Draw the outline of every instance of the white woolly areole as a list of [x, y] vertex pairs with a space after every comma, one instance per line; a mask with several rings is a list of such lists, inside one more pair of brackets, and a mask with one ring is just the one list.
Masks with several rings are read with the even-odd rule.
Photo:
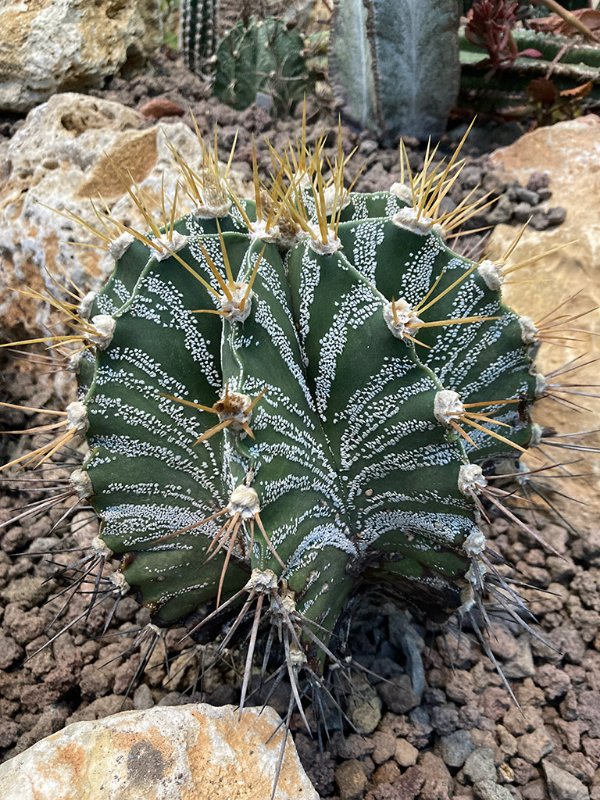
[[458, 483], [459, 491], [466, 496], [470, 496], [475, 494], [479, 494], [480, 490], [487, 486], [487, 481], [480, 466], [473, 464], [462, 464], [459, 470]]
[[346, 189], [342, 189], [342, 191], [337, 190], [335, 185], [330, 185], [324, 189], [325, 210], [327, 215], [331, 215], [335, 211], [345, 208], [350, 202], [350, 197], [349, 193]]
[[232, 516], [239, 514], [243, 520], [254, 518], [260, 509], [259, 499], [256, 490], [243, 484], [237, 486], [231, 494], [227, 507], [228, 513]]
[[[109, 576], [110, 580], [119, 591], [120, 595], [123, 596], [127, 594], [130, 588], [130, 587], [124, 576], [122, 572], [118, 571]], [[160, 633], [160, 628], [156, 631]]]
[[494, 262], [488, 259], [481, 262], [477, 270], [478, 273], [489, 289], [495, 291], [500, 290], [504, 280], [504, 277], [499, 266]]
[[323, 255], [333, 254], [341, 248], [342, 244], [340, 240], [330, 228], [327, 229], [327, 241], [325, 244], [321, 238], [321, 232], [318, 224], [311, 224], [310, 227], [314, 232], [315, 238], [311, 237], [309, 240], [310, 247], [318, 254]]
[[249, 231], [249, 236], [252, 241], [258, 240], [270, 243], [277, 244], [280, 239], [280, 232], [277, 225], [272, 225], [267, 229], [267, 220], [257, 220], [251, 224], [252, 226]]
[[251, 301], [252, 293], [249, 294], [242, 310], [241, 305], [247, 291], [248, 285], [244, 283], [236, 284], [232, 291], [230, 287], [232, 297], [231, 299], [224, 294], [220, 296], [220, 302], [221, 308], [226, 314], [226, 318], [232, 322], [244, 322], [247, 318], [250, 312], [252, 304]]
[[463, 544], [463, 549], [466, 554], [471, 557], [474, 557], [481, 554], [486, 549], [486, 538], [483, 532], [479, 530], [474, 531], [468, 535]]
[[544, 431], [543, 427], [536, 423], [532, 423], [530, 428], [531, 434], [530, 447], [538, 446], [541, 442], [543, 437]]
[[96, 298], [97, 292], [91, 291], [84, 296], [79, 305], [78, 310], [79, 315], [84, 319], [88, 319], [91, 312], [92, 306]]
[[204, 204], [199, 204], [194, 208], [193, 215], [200, 219], [213, 219], [225, 217], [229, 214], [231, 207], [231, 202], [228, 200], [220, 204], [212, 205], [208, 203]]
[[467, 583], [460, 592], [461, 601], [461, 605], [458, 610], [461, 614], [467, 613], [476, 605], [476, 592], [480, 591], [480, 579], [488, 570], [487, 566], [479, 560], [477, 562], [477, 570], [473, 570], [473, 563], [465, 575]]
[[95, 332], [90, 334], [86, 337], [101, 350], [106, 349], [112, 340], [116, 324], [116, 320], [112, 316], [100, 314], [95, 316], [90, 320]]
[[403, 183], [398, 182], [394, 182], [391, 186], [389, 192], [399, 198], [402, 201], [408, 203], [412, 203], [412, 192], [411, 188], [407, 185]]
[[431, 218], [421, 214], [419, 217], [416, 208], [411, 207], [407, 207], [399, 210], [391, 219], [394, 224], [398, 226], [419, 234], [424, 235], [434, 232], [443, 237], [443, 228]]
[[245, 587], [246, 589], [267, 593], [273, 591], [277, 588], [278, 580], [276, 575], [271, 569], [261, 570], [256, 568], [252, 570], [251, 576]]
[[188, 237], [176, 231], [173, 231], [170, 240], [166, 235], [154, 240], [154, 243], [160, 247], [160, 252], [154, 248], [151, 248], [151, 255], [158, 261], [162, 261], [170, 257], [173, 253], [177, 252], [187, 245]]
[[130, 232], [124, 232], [108, 244], [108, 252], [116, 262], [122, 257], [134, 240], [135, 238]]
[[384, 306], [383, 313], [385, 321], [392, 334], [397, 338], [403, 339], [407, 333], [412, 336], [423, 322], [412, 309], [410, 305], [403, 297], [398, 300], [388, 303]]
[[538, 329], [532, 319], [526, 316], [520, 316], [518, 321], [521, 329], [522, 342], [525, 344], [531, 345], [537, 342]]
[[273, 614], [277, 614], [277, 612], [289, 615], [294, 613], [297, 609], [296, 608], [295, 593], [288, 589], [283, 594], [283, 596], [274, 596], [271, 601], [271, 611]]
[[68, 370], [75, 373], [79, 373], [82, 360], [83, 360], [85, 351], [82, 350], [75, 353], [69, 358], [67, 366]]
[[252, 399], [247, 395], [235, 392], [228, 392], [216, 405], [216, 409], [221, 422], [228, 420], [232, 420], [231, 430], [242, 430], [244, 424], [248, 423], [251, 417], [252, 409]]
[[289, 654], [291, 665], [299, 667], [307, 663], [307, 659], [306, 655], [301, 648], [300, 649], [296, 643], [291, 643], [289, 650]]
[[89, 423], [88, 424], [87, 410], [85, 404], [80, 401], [75, 401], [66, 406], [67, 420], [67, 429], [76, 431], [78, 433], [84, 433], [87, 431]]
[[517, 469], [517, 475], [515, 479], [518, 485], [522, 487], [525, 486], [530, 479], [532, 474], [531, 470], [527, 466], [521, 462], [518, 462]]
[[70, 476], [69, 481], [77, 496], [83, 499], [90, 497], [93, 493], [93, 490], [91, 480], [86, 470], [79, 468], [73, 471]]
[[545, 396], [548, 387], [548, 383], [545, 376], [538, 372], [535, 376], [535, 396], [538, 398]]
[[111, 558], [113, 554], [109, 547], [105, 543], [100, 537], [94, 537], [91, 542], [91, 546], [94, 551], [105, 558]]
[[459, 419], [466, 410], [458, 394], [451, 390], [442, 390], [436, 393], [434, 400], [434, 416], [443, 425], [448, 426], [451, 420]]

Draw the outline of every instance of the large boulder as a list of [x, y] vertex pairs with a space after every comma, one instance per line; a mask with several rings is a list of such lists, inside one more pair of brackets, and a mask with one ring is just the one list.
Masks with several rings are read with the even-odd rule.
[[78, 90], [92, 86], [100, 86], [106, 77], [116, 74], [125, 67], [138, 68], [162, 41], [162, 27], [159, 0], [33, 0], [5, 0], [0, 6], [0, 110], [15, 112], [27, 111], [59, 91]]
[[[173, 145], [197, 170], [200, 166], [200, 149], [195, 135], [185, 123], [159, 124], [142, 129], [143, 119], [137, 112], [120, 104], [77, 94], [64, 93], [56, 96], [30, 112], [24, 124], [0, 152], [0, 337], [11, 339], [46, 335], [49, 307], [8, 290], [12, 287], [27, 287], [43, 293], [60, 294], [59, 284], [74, 283], [83, 294], [99, 287], [115, 264], [107, 253], [89, 245], [100, 241], [82, 226], [59, 215], [52, 208], [75, 213], [92, 225], [100, 227], [92, 203], [105, 204], [113, 215], [121, 221], [145, 230], [147, 226], [127, 192], [123, 177], [129, 174], [151, 203], [158, 204], [161, 196], [163, 176], [166, 197], [172, 199], [176, 182], [181, 178], [168, 144]], [[184, 192], [179, 192], [179, 214], [191, 209], [191, 203]]]
[[[215, 707], [205, 704], [192, 704], [176, 707], [155, 707], [149, 710], [124, 712], [98, 720], [75, 723], [44, 739], [0, 766], [0, 797], [5, 800], [157, 800], [270, 800], [284, 734], [280, 719], [272, 708], [246, 709], [241, 716], [234, 706]], [[292, 739], [289, 735], [274, 800], [318, 800], [318, 795], [302, 769]]]
[[[510, 146], [498, 150], [490, 157], [494, 168], [525, 184], [533, 173], [548, 173], [552, 192], [551, 204], [566, 209], [566, 221], [552, 230], [538, 231], [528, 227], [508, 264], [515, 263], [546, 252], [560, 245], [569, 245], [524, 270], [515, 272], [503, 289], [507, 302], [521, 314], [538, 320], [562, 303], [568, 301], [556, 314], [586, 314], [567, 327], [564, 335], [568, 340], [559, 345], [542, 344], [537, 362], [542, 373], [547, 374], [564, 365], [579, 354], [586, 354], [585, 361], [594, 362], [600, 355], [600, 156], [600, 116], [590, 115], [540, 129], [527, 134]], [[578, 504], [554, 498], [578, 530], [590, 530], [597, 525], [598, 501], [600, 494], [600, 458], [594, 453], [547, 448], [548, 460], [561, 461], [581, 460], [570, 468], [572, 472], [592, 474], [581, 481], [565, 480], [558, 489], [584, 502]], [[598, 428], [600, 406], [599, 399], [574, 395], [559, 395], [586, 408], [580, 410], [550, 399], [542, 400], [536, 407], [535, 417], [539, 422], [564, 432], [593, 431]], [[500, 224], [491, 235], [488, 251], [492, 259], [500, 259], [515, 238], [515, 228]], [[599, 368], [597, 361], [561, 379], [566, 383], [598, 385]], [[598, 446], [600, 435], [590, 435], [587, 442]], [[598, 388], [581, 388], [574, 391], [598, 393]], [[585, 437], [574, 442], [583, 444]]]

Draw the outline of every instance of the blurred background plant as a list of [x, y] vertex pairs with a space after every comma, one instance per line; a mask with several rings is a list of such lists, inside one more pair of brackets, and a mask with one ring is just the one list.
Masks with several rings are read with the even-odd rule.
[[600, 28], [600, 12], [588, 3], [559, 4], [554, 0], [524, 3], [513, 0], [473, 0], [468, 6], [464, 25], [459, 32], [462, 71], [461, 82], [460, 111], [467, 118], [475, 112], [500, 120], [529, 118], [532, 127], [575, 117], [600, 105], [600, 40], [597, 32]]
[[524, 120], [532, 127], [572, 118], [600, 107], [600, 13], [597, 0], [476, 0], [410, 3], [400, 0], [268, 0], [235, 2], [228, 0], [161, 0], [166, 48], [180, 51], [188, 67], [211, 82], [213, 94], [238, 110], [257, 102], [276, 116], [289, 114], [306, 93], [322, 104], [337, 107], [344, 119], [359, 128], [370, 130], [381, 142], [392, 143], [404, 134], [422, 139], [443, 132], [449, 116], [467, 120], [478, 114], [493, 120]]

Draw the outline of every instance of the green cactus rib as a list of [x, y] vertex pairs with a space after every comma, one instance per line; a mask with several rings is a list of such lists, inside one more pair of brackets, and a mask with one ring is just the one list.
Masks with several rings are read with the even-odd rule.
[[[151, 610], [153, 622], [166, 627], [209, 607], [244, 614], [244, 597], [266, 591], [292, 613], [298, 637], [312, 664], [322, 659], [349, 596], [368, 584], [386, 585], [444, 614], [468, 604], [474, 592], [483, 592], [484, 549], [475, 484], [465, 487], [464, 469], [519, 455], [532, 436], [526, 409], [535, 399], [535, 376], [520, 319], [502, 304], [498, 283], [473, 262], [449, 250], [439, 225], [410, 207], [406, 192], [336, 193], [338, 208], [325, 212], [321, 170], [313, 158], [314, 188], [303, 188], [304, 212], [297, 201], [286, 206], [289, 220], [300, 214], [295, 238], [280, 236], [264, 222], [262, 204], [248, 201], [188, 215], [150, 238], [126, 230], [112, 243], [115, 271], [92, 305], [92, 320], [114, 319], [111, 340], [87, 352], [81, 363], [80, 393], [87, 410], [89, 455], [84, 466], [91, 483], [91, 501], [102, 522], [100, 538], [120, 562], [125, 580]], [[409, 307], [419, 326], [403, 329], [399, 315]]]

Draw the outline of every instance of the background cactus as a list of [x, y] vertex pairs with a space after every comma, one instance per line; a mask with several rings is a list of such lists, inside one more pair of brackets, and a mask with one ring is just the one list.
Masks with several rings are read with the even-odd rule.
[[329, 67], [331, 83], [344, 102], [344, 115], [361, 127], [374, 130], [384, 142], [395, 142], [402, 134], [423, 138], [440, 135], [445, 129], [447, 117], [457, 98], [460, 74], [457, 33], [459, 24], [459, 0], [343, 0], [336, 3], [332, 22]]
[[[99, 233], [116, 266], [104, 290], [79, 304], [59, 302], [74, 332], [46, 340], [72, 349], [68, 364], [79, 373], [80, 398], [39, 431], [58, 432], [58, 438], [6, 466], [42, 464], [62, 447], [86, 438], [90, 453], [71, 479], [72, 493], [91, 502], [102, 522], [100, 537], [76, 574], [79, 584], [98, 568], [93, 601], [120, 598], [131, 586], [159, 627], [187, 621], [194, 635], [214, 621], [224, 632], [223, 647], [249, 625], [249, 646], [242, 695], [243, 704], [257, 642], [263, 640], [265, 663], [282, 652], [276, 671], [288, 672], [296, 704], [301, 707], [299, 673], [319, 682], [327, 659], [336, 660], [336, 629], [349, 598], [369, 586], [400, 597], [439, 618], [458, 610], [478, 632], [481, 619], [475, 614], [488, 594], [514, 616], [518, 595], [504, 584], [479, 528], [487, 499], [504, 512], [507, 489], [494, 486], [494, 471], [526, 475], [519, 456], [544, 433], [529, 422], [529, 406], [548, 389], [531, 362], [538, 343], [556, 334], [557, 325], [520, 318], [501, 303], [500, 288], [508, 272], [501, 263], [474, 262], [451, 251], [446, 238], [478, 209], [466, 200], [450, 213], [442, 205], [463, 165], [458, 155], [434, 167], [434, 151], [428, 151], [422, 173], [412, 175], [405, 155], [400, 180], [390, 191], [363, 195], [346, 189], [341, 141], [335, 163], [325, 166], [320, 141], [311, 152], [302, 138], [297, 147], [273, 155], [274, 177], [268, 186], [260, 185], [255, 164], [253, 200], [237, 199], [218, 168], [217, 151], [203, 145], [204, 164], [197, 172], [180, 158], [181, 188], [154, 211], [134, 185], [128, 188], [149, 228], [137, 231], [101, 211]], [[184, 190], [196, 209], [178, 220], [177, 197]], [[118, 564], [117, 578], [106, 582], [101, 571], [109, 558]], [[562, 313], [560, 323], [568, 327], [572, 318]]]
[[289, 112], [312, 88], [312, 80], [308, 73], [304, 57], [304, 43], [301, 34], [295, 30], [288, 30], [283, 22], [273, 17], [262, 20], [252, 16], [247, 25], [241, 20], [220, 42], [217, 52], [217, 65], [214, 84], [214, 93], [221, 100], [237, 109], [243, 109], [255, 102], [257, 91], [270, 95], [277, 113]]
[[464, 95], [476, 91], [486, 98], [495, 110], [525, 96], [530, 81], [550, 75], [558, 90], [571, 90], [589, 82], [589, 99], [597, 106], [600, 95], [600, 48], [586, 43], [574, 42], [572, 38], [529, 30], [517, 30], [511, 32], [518, 52], [530, 50], [539, 52], [539, 57], [517, 57], [510, 67], [490, 72], [488, 60], [484, 56], [484, 51], [465, 37], [464, 31], [460, 31], [461, 91]]
[[218, 0], [180, 0], [179, 8], [180, 48], [183, 54], [185, 65], [194, 72], [201, 73], [205, 67], [206, 63], [215, 53], [217, 42], [217, 22]]

